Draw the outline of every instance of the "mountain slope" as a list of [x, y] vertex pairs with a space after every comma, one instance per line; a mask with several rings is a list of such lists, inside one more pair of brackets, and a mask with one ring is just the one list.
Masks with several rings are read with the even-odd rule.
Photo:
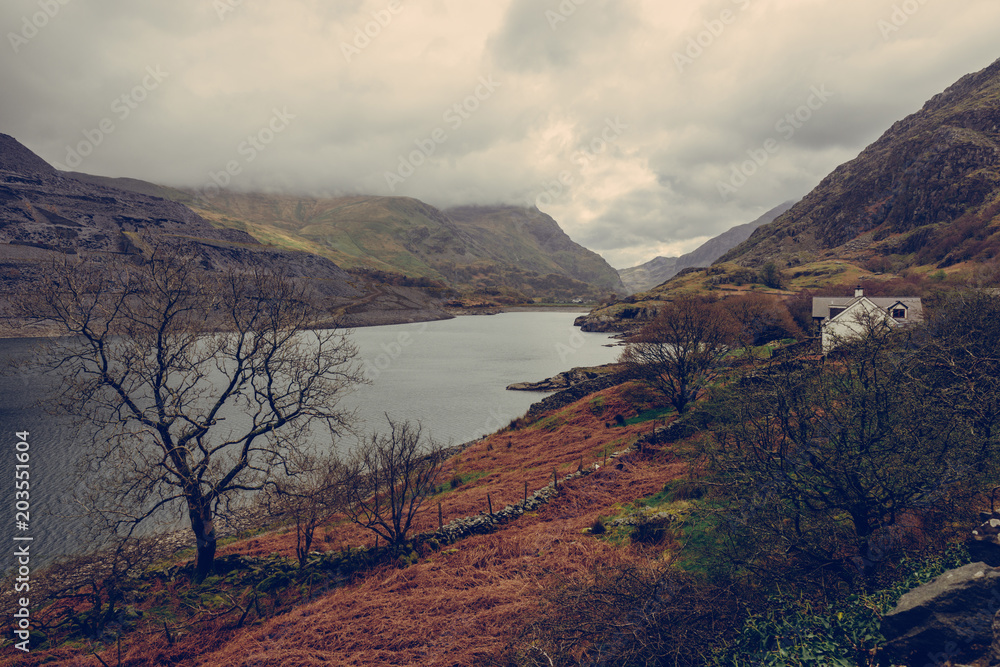
[[485, 246], [497, 260], [506, 262], [526, 270], [541, 273], [563, 273], [573, 279], [592, 284], [609, 292], [622, 291], [624, 287], [616, 271], [599, 255], [572, 241], [553, 218], [537, 210], [510, 206], [468, 206], [444, 210], [446, 215]]
[[649, 261], [637, 266], [619, 270], [620, 277], [630, 294], [647, 290], [668, 280], [679, 272], [678, 265], [681, 257], [670, 257], [658, 256]]
[[347, 269], [380, 271], [441, 281], [465, 294], [507, 298], [511, 301], [587, 299], [595, 300], [612, 293], [625, 293], [616, 271], [599, 256], [573, 242], [550, 217], [535, 210], [509, 206], [457, 208], [443, 211], [418, 200], [404, 197], [357, 196], [325, 199], [296, 196], [223, 192], [215, 196], [194, 198], [191, 205], [196, 211], [217, 224], [247, 231], [262, 241], [313, 252], [329, 258]]
[[658, 257], [642, 265], [618, 271], [630, 293], [648, 290], [668, 280], [685, 269], [708, 267], [726, 253], [748, 239], [756, 228], [771, 222], [791, 208], [794, 202], [788, 201], [772, 209], [754, 221], [734, 227], [706, 242], [693, 251], [677, 258]]
[[944, 268], [966, 261], [980, 262], [993, 260], [1000, 248], [998, 233], [1000, 206], [1000, 60], [983, 70], [966, 76], [926, 103], [921, 110], [896, 123], [855, 159], [837, 168], [806, 197], [774, 223], [756, 231], [749, 240], [720, 259], [754, 267], [770, 259], [789, 267], [834, 258], [865, 262], [881, 257], [897, 271], [907, 267], [933, 265]]

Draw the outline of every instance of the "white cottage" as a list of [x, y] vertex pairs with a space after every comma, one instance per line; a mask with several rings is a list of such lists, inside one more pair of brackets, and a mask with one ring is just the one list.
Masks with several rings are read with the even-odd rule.
[[858, 286], [853, 297], [813, 297], [812, 315], [820, 334], [823, 354], [827, 353], [836, 346], [837, 342], [860, 335], [873, 322], [881, 321], [887, 327], [903, 326], [921, 321], [924, 316], [920, 297], [866, 297], [863, 290]]

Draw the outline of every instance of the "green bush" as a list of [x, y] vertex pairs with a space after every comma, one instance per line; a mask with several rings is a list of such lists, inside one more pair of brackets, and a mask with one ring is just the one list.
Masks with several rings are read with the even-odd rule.
[[873, 666], [881, 664], [881, 650], [885, 640], [880, 630], [881, 617], [893, 608], [903, 594], [951, 569], [969, 563], [969, 554], [962, 545], [954, 545], [942, 553], [920, 559], [903, 559], [897, 566], [898, 578], [892, 584], [868, 594], [856, 594], [822, 608], [802, 599], [788, 599], [778, 595], [771, 597], [765, 605], [766, 611], [748, 617], [734, 641], [717, 655], [713, 664], [717, 667], [837, 667]]

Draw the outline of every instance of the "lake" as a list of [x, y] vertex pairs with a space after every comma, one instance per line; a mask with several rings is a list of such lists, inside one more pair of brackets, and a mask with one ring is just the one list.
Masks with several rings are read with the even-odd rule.
[[[385, 412], [396, 420], [420, 421], [427, 435], [444, 444], [460, 444], [495, 431], [521, 415], [545, 393], [505, 391], [507, 384], [541, 380], [573, 367], [604, 364], [615, 360], [621, 349], [606, 346], [614, 342], [607, 334], [583, 333], [571, 324], [579, 313], [556, 312], [518, 312], [489, 316], [469, 316], [443, 321], [356, 329], [352, 333], [364, 374], [372, 384], [360, 385], [341, 404], [357, 411], [356, 430], [361, 434], [385, 428]], [[13, 477], [15, 433], [28, 430], [30, 448], [32, 565], [81, 549], [79, 533], [74, 531], [73, 508], [67, 503], [75, 483], [72, 466], [85, 452], [86, 439], [57, 416], [48, 416], [38, 404], [59, 382], [59, 378], [26, 376], [9, 369], [0, 379], [0, 416], [5, 444], [0, 455], [0, 479], [11, 480], [0, 485], [0, 538], [10, 544], [15, 530]], [[0, 358], [22, 358], [33, 353], [34, 339], [0, 340]], [[345, 452], [357, 443], [349, 435], [336, 444]], [[0, 558], [0, 571], [11, 566], [11, 556]]]

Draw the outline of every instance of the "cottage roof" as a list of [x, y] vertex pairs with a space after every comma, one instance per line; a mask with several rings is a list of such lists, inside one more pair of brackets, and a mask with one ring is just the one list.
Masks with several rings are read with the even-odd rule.
[[880, 308], [886, 310], [898, 305], [906, 308], [909, 320], [921, 320], [924, 313], [920, 297], [859, 297], [853, 296], [825, 297], [813, 297], [812, 316], [819, 319], [829, 318], [830, 308], [847, 308], [860, 298], [865, 298]]

